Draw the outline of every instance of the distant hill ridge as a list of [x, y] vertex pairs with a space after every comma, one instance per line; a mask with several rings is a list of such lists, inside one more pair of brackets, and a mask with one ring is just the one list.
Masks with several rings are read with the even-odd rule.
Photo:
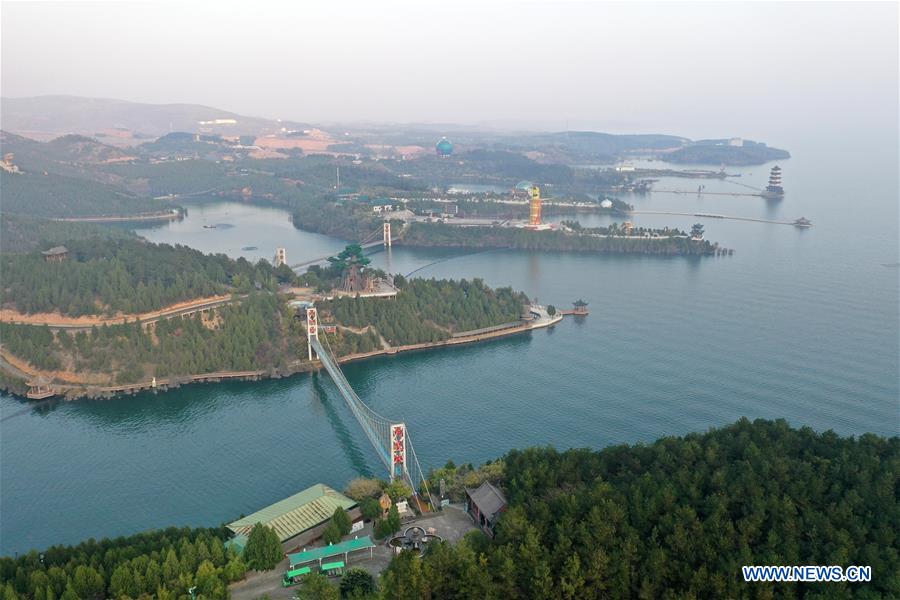
[[101, 98], [89, 98], [65, 95], [14, 98], [0, 97], [0, 109], [5, 130], [37, 139], [47, 140], [71, 133], [111, 139], [116, 141], [153, 139], [174, 131], [198, 132], [238, 135], [257, 135], [278, 131], [281, 127], [294, 128], [308, 128], [305, 124], [242, 115], [213, 107], [194, 104], [153, 104]]

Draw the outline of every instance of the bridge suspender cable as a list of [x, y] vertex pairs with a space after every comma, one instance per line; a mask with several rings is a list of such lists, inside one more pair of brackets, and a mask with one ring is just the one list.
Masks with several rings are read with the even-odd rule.
[[416, 481], [421, 481], [429, 501], [431, 496], [427, 481], [414, 449], [405, 424], [393, 422], [374, 411], [361, 400], [347, 380], [340, 368], [338, 361], [326, 337], [323, 344], [319, 338], [317, 325], [310, 329], [309, 338], [310, 345], [329, 374], [371, 443], [389, 471], [391, 478], [404, 477], [409, 482], [414, 494], [418, 496]]

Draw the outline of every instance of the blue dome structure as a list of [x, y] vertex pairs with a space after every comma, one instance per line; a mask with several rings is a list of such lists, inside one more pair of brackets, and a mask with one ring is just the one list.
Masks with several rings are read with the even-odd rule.
[[453, 144], [444, 137], [436, 144], [436, 151], [438, 155], [445, 156], [450, 156], [453, 152]]

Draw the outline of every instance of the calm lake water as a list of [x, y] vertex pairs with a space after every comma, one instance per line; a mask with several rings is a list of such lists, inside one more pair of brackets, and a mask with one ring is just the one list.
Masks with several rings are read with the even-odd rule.
[[[847, 434], [898, 434], [898, 197], [896, 144], [872, 148], [867, 154], [805, 140], [787, 146], [795, 157], [782, 163], [787, 196], [778, 204], [751, 197], [668, 195], [623, 198], [644, 210], [715, 213], [788, 220], [804, 215], [816, 223], [812, 228], [705, 219], [707, 237], [737, 251], [732, 257], [693, 259], [495, 251], [474, 253], [396, 248], [374, 255], [374, 264], [394, 272], [432, 277], [481, 277], [494, 286], [509, 285], [563, 307], [580, 297], [590, 302], [591, 316], [579, 321], [567, 319], [556, 328], [476, 346], [383, 358], [346, 366], [346, 374], [362, 398], [382, 414], [406, 420], [424, 466], [492, 460], [513, 447], [550, 444], [563, 448], [641, 442], [727, 424], [741, 417], [786, 418], [791, 424]], [[357, 473], [383, 474], [377, 459], [327, 375], [302, 375], [279, 381], [193, 386], [163, 394], [57, 404], [38, 409], [10, 396], [1, 396], [0, 550], [3, 554], [169, 525], [212, 525], [238, 517], [320, 481], [339, 489]], [[344, 242], [295, 230], [284, 211], [227, 203], [192, 206], [187, 220], [138, 232], [153, 241], [186, 243], [202, 250], [270, 259], [276, 246], [286, 246], [291, 262], [323, 255], [341, 247]], [[732, 182], [672, 179], [657, 183], [660, 188], [742, 191], [734, 182], [763, 187], [769, 166], [728, 170], [743, 174]], [[634, 219], [638, 225], [690, 227], [696, 217], [643, 216]], [[585, 224], [608, 224], [610, 217], [580, 215]], [[233, 226], [203, 229], [204, 223]]]

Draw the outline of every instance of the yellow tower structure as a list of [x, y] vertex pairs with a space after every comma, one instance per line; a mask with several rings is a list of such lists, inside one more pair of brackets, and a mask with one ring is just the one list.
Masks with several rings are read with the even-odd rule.
[[541, 226], [541, 222], [542, 203], [540, 195], [540, 190], [538, 186], [532, 186], [531, 189], [530, 214], [530, 219], [529, 224], [533, 227]]

